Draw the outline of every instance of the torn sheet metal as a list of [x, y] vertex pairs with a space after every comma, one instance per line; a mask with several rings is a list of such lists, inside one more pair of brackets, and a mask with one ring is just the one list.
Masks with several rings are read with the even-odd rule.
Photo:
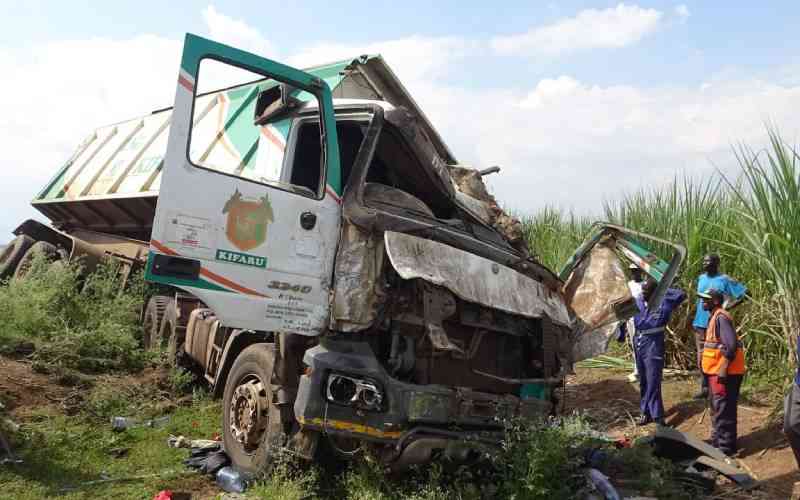
[[564, 288], [566, 298], [581, 324], [575, 334], [575, 343], [572, 354], [574, 362], [591, 358], [605, 352], [620, 320], [628, 316], [631, 307], [635, 307], [627, 282], [627, 278], [620, 260], [609, 242], [600, 242], [589, 252], [572, 272]]
[[740, 468], [723, 461], [714, 459], [708, 456], [701, 456], [694, 462], [715, 470], [737, 484], [741, 487], [746, 490], [752, 489], [758, 485], [757, 481], [747, 472]]
[[633, 299], [627, 284], [628, 279], [626, 275], [621, 262], [611, 245], [601, 242], [592, 249], [571, 274], [564, 288], [566, 299], [577, 316], [585, 326], [584, 331], [591, 331], [605, 325], [628, 317], [619, 313], [621, 308], [626, 308], [625, 303], [632, 303]]
[[607, 351], [610, 340], [614, 337], [617, 327], [617, 323], [612, 323], [587, 332], [577, 332], [572, 351], [571, 362], [577, 362], [592, 358], [605, 353]]
[[492, 261], [438, 242], [387, 230], [384, 236], [387, 253], [393, 266], [404, 280], [419, 278], [448, 289], [463, 300], [511, 313], [533, 318], [548, 317], [556, 323], [570, 327], [571, 322], [565, 302], [559, 294], [550, 291], [540, 283], [509, 268]]
[[334, 300], [332, 310], [332, 329], [346, 332], [359, 331], [370, 327], [377, 317], [378, 307], [384, 296], [378, 282], [383, 269], [384, 240], [377, 234], [366, 232], [344, 219], [335, 266]]

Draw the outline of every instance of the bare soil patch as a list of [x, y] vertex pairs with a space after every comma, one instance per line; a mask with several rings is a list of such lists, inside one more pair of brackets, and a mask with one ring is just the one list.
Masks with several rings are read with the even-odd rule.
[[[782, 423], [771, 415], [774, 405], [745, 399], [740, 402], [738, 418], [739, 447], [738, 460], [762, 483], [759, 493], [752, 492], [740, 498], [758, 498], [783, 499], [796, 498], [793, 491], [794, 483], [800, 481], [800, 477], [791, 448], [782, 432]], [[576, 374], [568, 379], [564, 404], [565, 411], [581, 411], [586, 413], [610, 434], [614, 436], [633, 438], [649, 434], [654, 430], [654, 426], [636, 427], [633, 420], [639, 415], [639, 385], [627, 381], [628, 372], [594, 368], [576, 370]], [[705, 401], [691, 399], [698, 389], [697, 377], [666, 377], [662, 387], [667, 423], [681, 431], [705, 440], [710, 435], [711, 421]], [[727, 496], [729, 500], [739, 496]]]

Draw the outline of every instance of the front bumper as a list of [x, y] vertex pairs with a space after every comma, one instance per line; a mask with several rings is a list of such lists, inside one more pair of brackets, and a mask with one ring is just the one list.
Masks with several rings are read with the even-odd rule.
[[[547, 415], [551, 409], [550, 402], [537, 399], [522, 399], [510, 394], [499, 395], [479, 392], [464, 388], [435, 385], [417, 385], [405, 383], [392, 378], [383, 368], [366, 342], [334, 341], [325, 337], [319, 345], [307, 351], [303, 361], [311, 368], [301, 379], [294, 409], [297, 420], [302, 426], [332, 434], [380, 442], [397, 442], [401, 444], [410, 436], [424, 429], [424, 435], [435, 435], [455, 439], [472, 439], [483, 442], [498, 442], [502, 437], [503, 421], [517, 417], [531, 417]], [[328, 399], [327, 381], [331, 372], [369, 380], [382, 390], [383, 402], [380, 410], [367, 410], [355, 406], [333, 402]]]

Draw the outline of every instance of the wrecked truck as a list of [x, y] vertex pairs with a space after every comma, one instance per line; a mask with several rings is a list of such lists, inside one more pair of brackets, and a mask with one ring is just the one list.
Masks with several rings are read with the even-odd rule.
[[[500, 441], [506, 419], [549, 414], [555, 410], [556, 390], [575, 361], [603, 352], [614, 324], [631, 316], [635, 308], [624, 269], [633, 262], [659, 283], [654, 299], [659, 302], [683, 259], [683, 248], [608, 224], [599, 225], [558, 275], [538, 262], [529, 251], [518, 222], [500, 209], [481, 178], [490, 173], [460, 165], [416, 103], [380, 57], [367, 56], [303, 71], [193, 35], [186, 35], [173, 108], [97, 131], [78, 151], [32, 204], [52, 220], [52, 226], [26, 220], [0, 261], [0, 269], [17, 273], [36, 251], [56, 259], [120, 260], [129, 271], [141, 265], [158, 292], [148, 299], [143, 315], [145, 345], [165, 347], [170, 361], [194, 370], [222, 398], [224, 447], [236, 467], [254, 473], [264, 469], [276, 450], [287, 449], [310, 460], [320, 448], [344, 456], [369, 448], [383, 463], [399, 469], [443, 456], [464, 463]], [[227, 69], [246, 72], [253, 80], [207, 93], [201, 90]], [[647, 240], [672, 255], [667, 263], [641, 244]]]

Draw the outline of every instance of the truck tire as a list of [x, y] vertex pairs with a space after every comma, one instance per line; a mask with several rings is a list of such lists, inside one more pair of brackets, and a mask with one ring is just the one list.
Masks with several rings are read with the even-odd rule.
[[226, 381], [222, 403], [223, 421], [223, 439], [224, 447], [235, 467], [250, 474], [259, 475], [267, 471], [277, 443], [282, 437], [282, 427], [279, 410], [272, 405], [272, 389], [270, 383], [273, 373], [275, 355], [274, 344], [261, 343], [252, 345], [243, 350], [236, 358]]
[[167, 308], [159, 335], [163, 346], [165, 344], [167, 351], [167, 360], [168, 366], [190, 368], [191, 366], [190, 360], [184, 350], [186, 328], [179, 328], [179, 324], [177, 304], [175, 301], [171, 301]]
[[35, 240], [23, 234], [18, 236], [7, 245], [0, 254], [0, 280], [5, 280], [13, 275], [19, 262], [25, 253], [35, 242]]
[[60, 260], [61, 257], [56, 246], [50, 243], [43, 241], [38, 241], [28, 248], [19, 261], [13, 275], [15, 280], [23, 280], [29, 272], [34, 259], [39, 255], [43, 255], [48, 261], [53, 262]]
[[172, 301], [171, 297], [162, 295], [156, 295], [149, 298], [145, 310], [142, 323], [143, 328], [142, 341], [145, 350], [153, 350], [162, 346], [163, 342], [160, 341], [160, 334], [162, 327], [163, 319], [165, 315], [165, 311]]

